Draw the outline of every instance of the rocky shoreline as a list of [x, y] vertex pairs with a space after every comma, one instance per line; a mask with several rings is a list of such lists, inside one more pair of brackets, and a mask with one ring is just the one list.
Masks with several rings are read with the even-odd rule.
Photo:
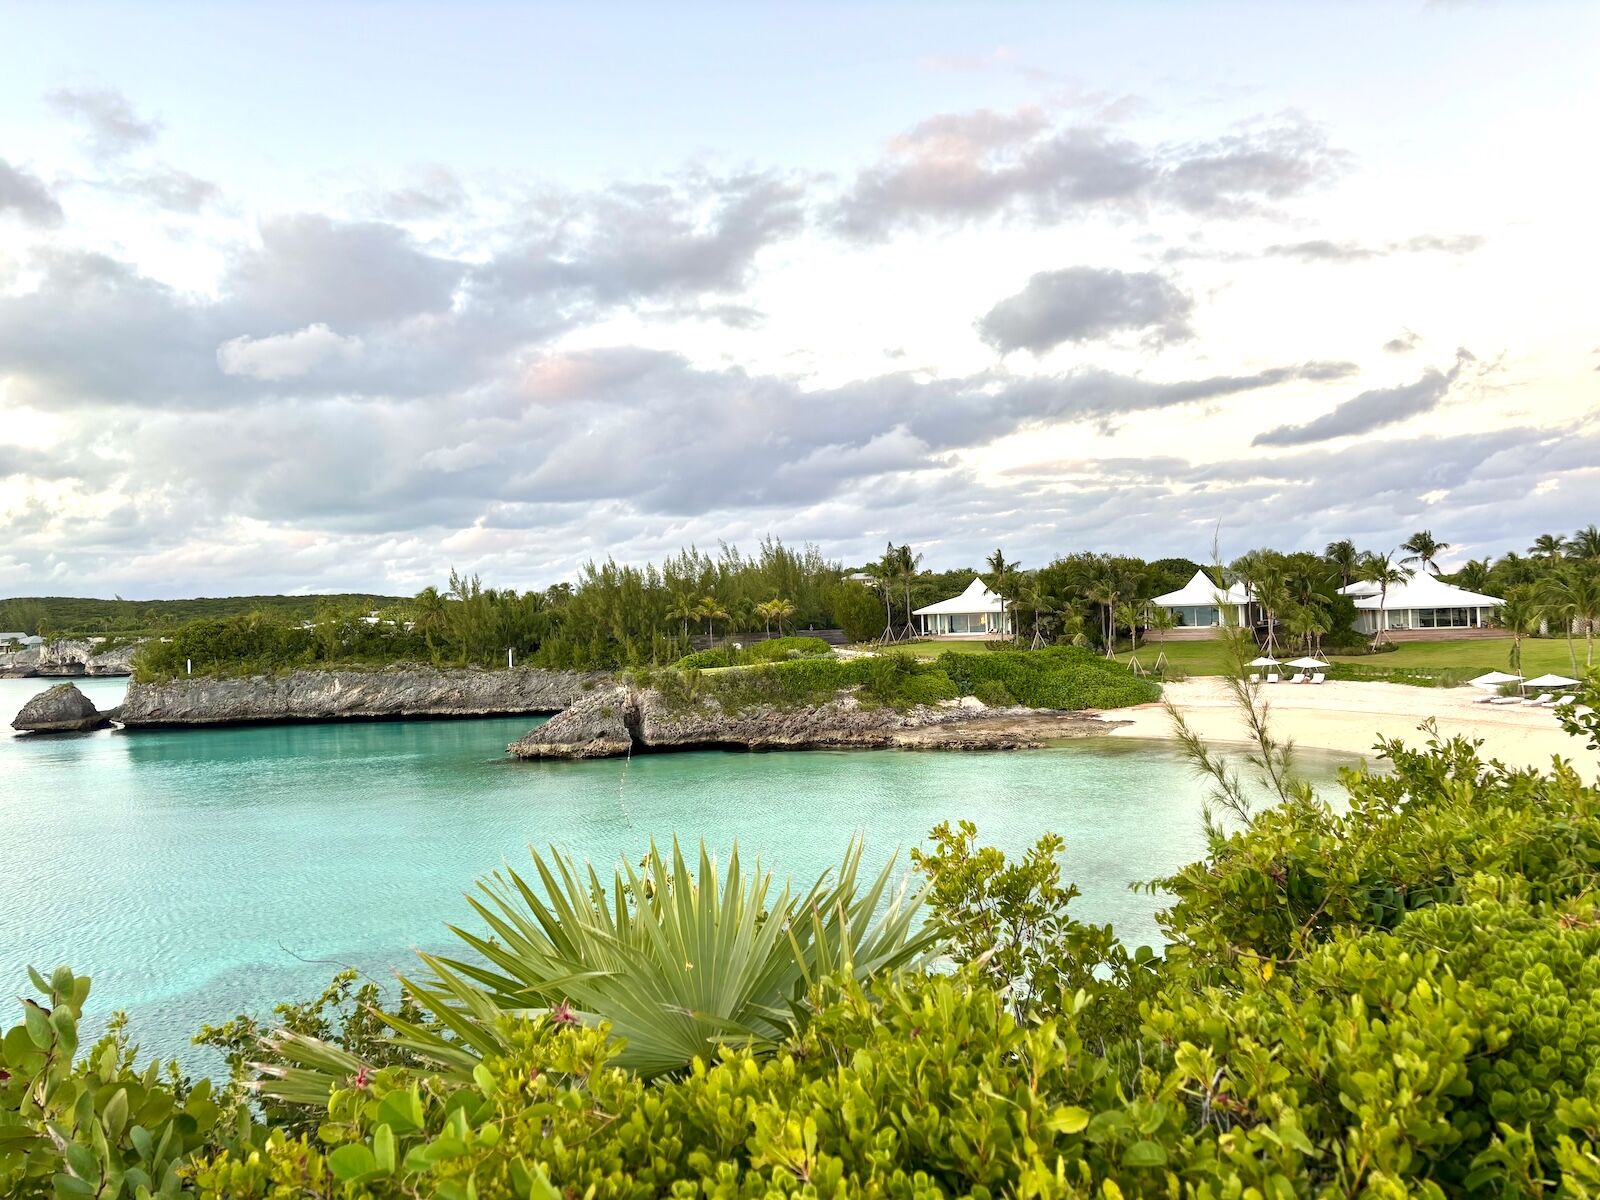
[[847, 693], [823, 705], [790, 707], [754, 706], [727, 713], [714, 698], [690, 704], [669, 704], [658, 691], [618, 685], [593, 691], [506, 749], [520, 759], [583, 759], [662, 751], [714, 748], [757, 750], [830, 749], [931, 749], [998, 750], [1038, 748], [1053, 741], [1104, 734], [1118, 723], [1086, 713], [1021, 708], [987, 709], [971, 701], [958, 706], [920, 706], [906, 711], [864, 706]]
[[132, 675], [132, 656], [142, 642], [133, 642], [107, 649], [102, 649], [102, 643], [89, 640], [56, 639], [37, 646], [0, 653], [0, 678], [26, 678], [30, 677], [63, 678], [117, 676]]
[[454, 669], [407, 666], [367, 670], [304, 670], [277, 675], [232, 678], [188, 677], [156, 683], [131, 682], [117, 718], [125, 728], [147, 728], [331, 721], [528, 715], [561, 712], [612, 678], [604, 673], [519, 668], [514, 670]]
[[23, 733], [36, 734], [87, 732], [109, 726], [118, 714], [115, 709], [103, 712], [72, 683], [63, 683], [50, 688], [33, 697], [20, 709], [11, 723], [13, 728]]

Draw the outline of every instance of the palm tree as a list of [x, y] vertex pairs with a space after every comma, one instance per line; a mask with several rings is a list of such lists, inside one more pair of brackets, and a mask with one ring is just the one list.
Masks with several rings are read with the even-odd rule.
[[1529, 554], [1539, 558], [1554, 559], [1562, 556], [1567, 544], [1567, 540], [1563, 535], [1546, 533], [1538, 536], [1528, 550]]
[[1584, 562], [1600, 562], [1600, 527], [1591, 524], [1586, 527], [1575, 531], [1566, 548], [1567, 557]]
[[998, 548], [985, 561], [991, 576], [990, 586], [1001, 599], [1001, 615], [1002, 635], [1006, 632], [1010, 624], [1007, 619], [1008, 609], [1008, 597], [1020, 566], [1019, 562], [1006, 560], [1002, 550]]
[[1319, 606], [1309, 604], [1296, 604], [1285, 615], [1284, 624], [1291, 636], [1299, 639], [1307, 653], [1316, 654], [1320, 651], [1320, 637], [1329, 630], [1326, 618]]
[[1141, 606], [1129, 600], [1117, 606], [1115, 619], [1130, 630], [1130, 648], [1132, 652], [1137, 650], [1138, 629], [1141, 617]]
[[696, 606], [694, 615], [706, 621], [708, 639], [713, 637], [713, 622], [719, 620], [725, 622], [731, 620], [729, 613], [725, 611], [714, 596], [708, 595], [701, 598]]
[[794, 617], [797, 611], [796, 606], [786, 598], [776, 597], [770, 603], [774, 606], [772, 615], [778, 626], [780, 637], [784, 635], [784, 622]]
[[1435, 561], [1438, 555], [1450, 549], [1452, 544], [1437, 541], [1428, 529], [1413, 534], [1408, 540], [1401, 544], [1400, 549], [1408, 551], [1408, 555], [1399, 561], [1406, 563], [1416, 562], [1433, 574], [1438, 575], [1439, 571]]
[[1112, 656], [1115, 652], [1115, 611], [1119, 601], [1120, 595], [1116, 581], [1109, 576], [1104, 576], [1092, 582], [1086, 593], [1089, 599], [1100, 606], [1100, 630], [1107, 656]]
[[444, 630], [447, 623], [447, 615], [444, 598], [437, 588], [430, 585], [417, 594], [413, 603], [413, 627], [423, 634], [432, 661], [437, 665], [438, 655], [433, 639], [434, 632]]
[[1470, 559], [1456, 572], [1455, 581], [1458, 585], [1474, 591], [1481, 591], [1488, 586], [1491, 567], [1487, 560]]
[[895, 552], [897, 570], [904, 588], [905, 607], [908, 628], [912, 623], [911, 586], [917, 574], [923, 558], [922, 554], [913, 552], [909, 544], [902, 544]]
[[1387, 596], [1390, 587], [1402, 585], [1414, 575], [1414, 570], [1395, 564], [1392, 553], [1371, 555], [1363, 570], [1363, 580], [1379, 584], [1380, 592], [1377, 627], [1373, 642], [1374, 646], [1381, 644], [1387, 636], [1386, 608]]
[[670, 620], [678, 620], [681, 624], [681, 636], [686, 644], [689, 637], [687, 624], [698, 616], [697, 601], [692, 592], [684, 588], [671, 592], [670, 603], [666, 616]]
[[1575, 676], [1578, 672], [1573, 636], [1576, 626], [1582, 624], [1586, 638], [1586, 665], [1592, 667], [1594, 663], [1594, 625], [1600, 618], [1600, 573], [1581, 570], [1574, 566], [1553, 575], [1545, 581], [1541, 594], [1550, 616], [1559, 620], [1564, 629], [1569, 647], [1569, 654]]
[[1362, 556], [1352, 540], [1344, 539], [1330, 543], [1325, 547], [1324, 556], [1338, 572], [1342, 587], [1349, 585], [1356, 576], [1361, 562]]
[[1176, 623], [1175, 615], [1170, 609], [1159, 606], [1152, 606], [1146, 601], [1145, 610], [1145, 620], [1147, 632], [1152, 630], [1163, 635], [1174, 627]]
[[1498, 620], [1511, 636], [1512, 646], [1509, 656], [1509, 670], [1520, 675], [1522, 662], [1521, 642], [1523, 637], [1533, 632], [1541, 621], [1541, 606], [1531, 588], [1524, 586], [1518, 586], [1508, 590], [1498, 613]]

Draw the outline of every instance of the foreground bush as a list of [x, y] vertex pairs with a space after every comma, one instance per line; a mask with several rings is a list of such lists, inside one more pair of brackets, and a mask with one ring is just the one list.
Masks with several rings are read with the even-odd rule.
[[[631, 988], [683, 1022], [702, 1014], [628, 970], [605, 969], [606, 947], [577, 932], [595, 920], [558, 880], [538, 934], [572, 941], [566, 977], [540, 976], [536, 1007], [500, 1006], [462, 1027], [420, 987], [428, 1035], [458, 1057], [441, 1067], [434, 1048], [371, 1059], [359, 1040], [318, 1051], [332, 1069], [297, 1099], [307, 1118], [292, 1121], [152, 1068], [137, 1075], [121, 1033], [79, 1054], [75, 1026], [88, 983], [60, 971], [0, 1044], [0, 1193], [78, 1196], [188, 1190], [216, 1200], [300, 1196], [627, 1198], [662, 1196], [989, 1197], [1600, 1197], [1600, 789], [1561, 763], [1541, 774], [1483, 762], [1469, 743], [1433, 741], [1421, 751], [1386, 742], [1392, 775], [1347, 774], [1348, 813], [1283, 782], [1281, 806], [1253, 816], [1240, 804], [1232, 830], [1211, 822], [1207, 859], [1174, 875], [1164, 960], [1118, 946], [1108, 929], [1074, 921], [1057, 839], [1047, 838], [1017, 860], [978, 846], [972, 826], [941, 827], [919, 862], [930, 920], [952, 969], [857, 972], [844, 963], [802, 985], [786, 1028], [758, 1041], [737, 1032], [675, 1070], [631, 1070], [621, 1029]], [[793, 931], [801, 914], [735, 902], [705, 878], [657, 876], [592, 902], [645, 916], [677, 909], [714, 940], [720, 911], [751, 928], [751, 947], [773, 926]], [[587, 1016], [547, 996], [586, 985], [591, 970], [609, 976], [620, 991]], [[1574, 734], [1600, 742], [1595, 718], [1567, 716]], [[1263, 753], [1264, 770], [1286, 769], [1288, 752]], [[283, 1074], [278, 1066], [257, 1075], [270, 1091]], [[519, 952], [505, 940], [489, 957]]]
[[803, 636], [784, 636], [755, 642], [736, 649], [730, 644], [685, 655], [672, 665], [681, 670], [708, 669], [784, 661], [796, 658], [831, 657], [834, 648], [822, 638]]

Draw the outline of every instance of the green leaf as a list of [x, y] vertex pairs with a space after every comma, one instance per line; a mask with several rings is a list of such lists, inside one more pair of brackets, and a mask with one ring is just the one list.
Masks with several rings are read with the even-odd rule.
[[388, 1124], [380, 1124], [374, 1132], [373, 1141], [373, 1153], [377, 1169], [384, 1175], [392, 1174], [395, 1166], [396, 1152], [394, 1131]]
[[379, 1105], [376, 1120], [390, 1126], [398, 1133], [414, 1132], [422, 1127], [424, 1118], [420, 1096], [414, 1084], [407, 1092], [390, 1092]]
[[116, 1142], [120, 1137], [127, 1120], [129, 1104], [127, 1090], [120, 1087], [103, 1108], [101, 1119], [108, 1137], [112, 1142]]
[[101, 1173], [99, 1161], [91, 1148], [81, 1143], [68, 1143], [65, 1152], [65, 1157], [68, 1167], [75, 1176], [90, 1184], [92, 1188], [98, 1187], [101, 1179]]
[[378, 1163], [372, 1150], [362, 1143], [348, 1143], [332, 1151], [328, 1157], [328, 1165], [336, 1177], [343, 1183], [356, 1183], [379, 1175]]
[[24, 999], [23, 1004], [25, 1025], [29, 1037], [39, 1049], [48, 1049], [53, 1043], [54, 1037], [48, 1013], [34, 1001]]
[[1089, 1123], [1090, 1115], [1085, 1109], [1075, 1106], [1066, 1106], [1055, 1110], [1044, 1123], [1046, 1129], [1059, 1133], [1074, 1134], [1081, 1132]]
[[1159, 1143], [1149, 1140], [1141, 1140], [1130, 1145], [1123, 1155], [1122, 1161], [1124, 1166], [1136, 1168], [1157, 1168], [1165, 1166], [1167, 1162], [1166, 1150]]

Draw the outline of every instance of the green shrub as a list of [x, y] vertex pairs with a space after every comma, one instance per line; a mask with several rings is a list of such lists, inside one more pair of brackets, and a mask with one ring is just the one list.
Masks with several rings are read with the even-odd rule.
[[806, 657], [832, 657], [832, 647], [823, 639], [804, 636], [789, 636], [759, 641], [736, 650], [730, 644], [688, 654], [672, 665], [680, 669], [706, 669], [777, 662]]
[[1116, 708], [1156, 701], [1161, 696], [1158, 684], [1132, 675], [1124, 665], [1105, 659], [1085, 648], [1055, 647], [1042, 650], [997, 652], [981, 655], [946, 651], [935, 661], [963, 694], [976, 695], [979, 684], [1001, 683], [1016, 702], [1034, 708], [1075, 710]]
[[998, 679], [983, 679], [977, 683], [972, 693], [974, 697], [987, 706], [992, 707], [1008, 707], [1017, 703], [1005, 683]]

